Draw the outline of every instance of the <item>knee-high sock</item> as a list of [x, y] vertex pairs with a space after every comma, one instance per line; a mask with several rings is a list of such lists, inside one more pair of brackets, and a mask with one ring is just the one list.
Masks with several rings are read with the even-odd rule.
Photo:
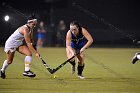
[[30, 66], [32, 61], [32, 57], [30, 56], [26, 56], [25, 59], [25, 71], [29, 71], [30, 70]]
[[78, 75], [82, 75], [83, 69], [84, 69], [84, 65], [82, 66], [78, 65], [77, 69], [78, 71]]
[[5, 60], [1, 69], [2, 72], [6, 72], [5, 71], [9, 64], [8, 64], [7, 60]]

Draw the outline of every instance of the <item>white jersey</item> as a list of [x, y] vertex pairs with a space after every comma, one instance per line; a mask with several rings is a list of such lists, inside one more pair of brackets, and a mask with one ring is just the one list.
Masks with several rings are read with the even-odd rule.
[[[5, 44], [5, 52], [8, 52], [10, 50], [12, 52], [14, 52], [17, 48], [23, 44], [24, 37], [19, 31], [19, 27], [7, 40]], [[28, 27], [25, 25], [24, 25], [24, 26]]]

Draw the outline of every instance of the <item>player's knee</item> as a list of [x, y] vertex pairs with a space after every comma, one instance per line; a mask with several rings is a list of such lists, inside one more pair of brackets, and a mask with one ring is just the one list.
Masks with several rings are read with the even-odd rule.
[[25, 50], [24, 53], [26, 56], [32, 56], [32, 52], [29, 50]]
[[78, 61], [78, 65], [83, 66], [84, 65], [84, 61]]

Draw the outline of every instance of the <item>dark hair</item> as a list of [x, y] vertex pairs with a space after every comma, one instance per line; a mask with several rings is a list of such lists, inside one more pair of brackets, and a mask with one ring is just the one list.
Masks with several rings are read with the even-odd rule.
[[76, 25], [77, 28], [81, 28], [81, 24], [80, 23], [76, 21], [73, 21], [69, 24], [72, 25]]
[[33, 14], [27, 18], [29, 19], [28, 20], [38, 19], [35, 17], [35, 14]]
[[80, 23], [76, 21], [73, 21], [69, 24], [71, 25], [75, 25], [78, 29], [80, 32], [81, 34], [82, 30], [82, 27]]

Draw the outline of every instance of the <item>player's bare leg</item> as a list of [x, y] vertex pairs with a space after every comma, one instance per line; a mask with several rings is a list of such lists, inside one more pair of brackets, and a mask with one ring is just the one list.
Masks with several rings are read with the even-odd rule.
[[[76, 62], [75, 64], [75, 59], [73, 59], [69, 62], [71, 65], [71, 73], [74, 74], [75, 72], [75, 68]], [[70, 51], [66, 48], [67, 55], [68, 59], [72, 57], [73, 56]], [[73, 49], [73, 51], [74, 51], [74, 50]]]
[[14, 57], [14, 53], [16, 52], [12, 52], [9, 50], [6, 54], [6, 60], [4, 62], [0, 72], [0, 76], [3, 80], [4, 79], [6, 78], [5, 71], [6, 69], [9, 65], [10, 64], [12, 63]]
[[33, 77], [35, 77], [37, 75], [33, 73], [30, 69], [31, 64], [32, 60], [32, 54], [28, 47], [26, 46], [20, 46], [18, 50], [19, 52], [25, 55], [26, 55], [25, 59], [24, 63], [25, 61], [25, 69], [23, 73], [24, 76]]

